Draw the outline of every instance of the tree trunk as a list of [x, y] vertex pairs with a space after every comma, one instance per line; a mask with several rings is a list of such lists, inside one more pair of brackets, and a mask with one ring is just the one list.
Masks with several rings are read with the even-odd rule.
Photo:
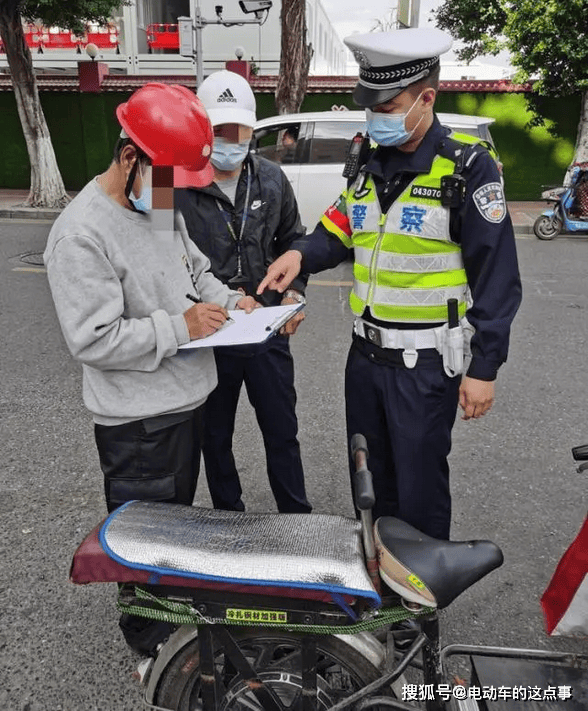
[[11, 75], [17, 107], [31, 165], [31, 179], [29, 195], [23, 205], [33, 207], [62, 207], [69, 201], [57, 163], [48, 129], [41, 105], [29, 47], [26, 43], [20, 14], [16, 1], [12, 1], [0, 3], [0, 35], [3, 41]]
[[582, 101], [580, 118], [578, 126], [576, 142], [574, 153], [573, 161], [568, 168], [564, 178], [563, 185], [567, 187], [571, 184], [571, 176], [573, 168], [576, 163], [588, 163], [588, 91], [584, 91]]
[[582, 102], [580, 121], [579, 121], [575, 151], [574, 162], [588, 162], [588, 90], [583, 93]]
[[281, 50], [280, 71], [275, 95], [278, 114], [295, 113], [299, 111], [307, 89], [309, 67], [313, 51], [311, 45], [306, 45], [307, 31], [305, 10], [306, 6], [305, 0], [282, 0], [281, 25]]

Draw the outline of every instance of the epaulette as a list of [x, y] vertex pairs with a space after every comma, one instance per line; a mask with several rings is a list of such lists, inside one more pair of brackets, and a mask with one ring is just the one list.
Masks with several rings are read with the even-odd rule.
[[463, 170], [470, 167], [479, 155], [489, 150], [489, 144], [483, 141], [470, 144], [464, 143], [445, 135], [438, 143], [436, 147], [437, 154], [454, 162], [456, 174], [461, 174]]

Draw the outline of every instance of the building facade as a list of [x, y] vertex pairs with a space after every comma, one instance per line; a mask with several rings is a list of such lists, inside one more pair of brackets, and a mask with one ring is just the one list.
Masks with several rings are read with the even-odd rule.
[[[108, 62], [110, 73], [154, 75], [186, 75], [195, 70], [195, 61], [179, 55], [178, 17], [195, 17], [195, 10], [199, 9], [202, 18], [209, 22], [202, 30], [202, 52], [204, 76], [225, 66], [225, 61], [234, 59], [237, 48], [243, 49], [243, 59], [252, 62], [258, 74], [275, 75], [279, 73], [281, 46], [281, 0], [275, 0], [262, 25], [252, 24], [224, 26], [223, 21], [235, 22], [254, 17], [243, 13], [237, 0], [232, 0], [219, 11], [216, 0], [139, 0], [134, 4], [121, 6], [112, 19], [111, 27], [101, 35], [89, 32], [79, 38], [58, 28], [45, 28], [33, 25], [26, 25], [27, 39], [32, 51], [34, 68], [38, 73], [76, 72], [80, 55], [90, 41], [98, 45], [98, 60]], [[345, 73], [347, 51], [331, 23], [320, 0], [306, 0], [307, 41], [314, 49], [309, 72], [313, 75], [341, 75]], [[0, 71], [8, 72], [6, 56], [0, 46]]]

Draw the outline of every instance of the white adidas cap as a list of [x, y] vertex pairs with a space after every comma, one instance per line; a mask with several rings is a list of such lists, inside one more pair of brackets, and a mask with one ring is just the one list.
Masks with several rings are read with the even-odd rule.
[[256, 106], [254, 94], [249, 84], [244, 77], [227, 70], [222, 70], [209, 75], [198, 88], [197, 95], [205, 107], [213, 127], [218, 125], [227, 123], [238, 124], [254, 128], [256, 121]]

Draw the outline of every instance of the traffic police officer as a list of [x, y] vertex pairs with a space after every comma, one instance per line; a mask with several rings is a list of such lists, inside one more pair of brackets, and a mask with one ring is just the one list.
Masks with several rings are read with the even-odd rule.
[[439, 123], [433, 109], [439, 83], [439, 55], [451, 48], [451, 37], [437, 29], [425, 28], [352, 36], [344, 40], [361, 67], [353, 97], [357, 104], [366, 109], [367, 131], [377, 146], [360, 165], [357, 176], [324, 215], [313, 233], [293, 243], [292, 249], [271, 265], [260, 287], [284, 291], [301, 267], [309, 274], [334, 267], [354, 249], [354, 283], [349, 302], [355, 317], [354, 334], [346, 368], [346, 408], [348, 438], [358, 431], [367, 437], [376, 498], [374, 516], [395, 515], [435, 538], [449, 539], [451, 510], [448, 457], [458, 402], [463, 410], [463, 419], [478, 418], [488, 412], [494, 400], [494, 382], [500, 365], [506, 360], [510, 328], [522, 296], [513, 231], [496, 162], [489, 151], [471, 136], [452, 134]]

